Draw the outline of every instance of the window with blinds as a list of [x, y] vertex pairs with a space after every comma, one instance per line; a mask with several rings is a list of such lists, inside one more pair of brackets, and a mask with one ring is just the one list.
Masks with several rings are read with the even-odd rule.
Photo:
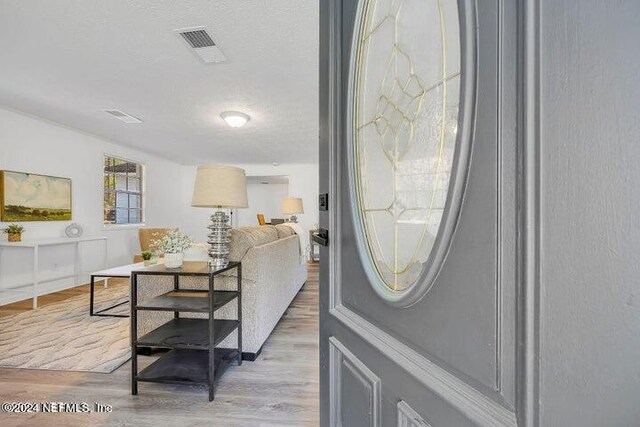
[[143, 194], [144, 184], [144, 166], [141, 164], [110, 156], [104, 156], [104, 224], [140, 224], [144, 222]]

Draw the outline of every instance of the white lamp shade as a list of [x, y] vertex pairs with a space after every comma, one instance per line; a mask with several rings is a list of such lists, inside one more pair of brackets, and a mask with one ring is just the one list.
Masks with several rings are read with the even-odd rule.
[[304, 213], [302, 199], [294, 197], [288, 197], [283, 199], [282, 208], [283, 214], [293, 215], [296, 214], [300, 214]]
[[248, 207], [247, 197], [246, 178], [244, 169], [232, 166], [216, 165], [202, 165], [197, 167], [197, 171], [195, 184], [191, 206], [198, 207], [215, 207], [238, 208], [244, 208]]

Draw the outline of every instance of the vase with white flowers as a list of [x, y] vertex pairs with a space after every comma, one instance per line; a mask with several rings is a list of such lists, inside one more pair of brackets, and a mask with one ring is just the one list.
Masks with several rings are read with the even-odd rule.
[[182, 266], [184, 255], [184, 251], [188, 249], [192, 244], [192, 239], [187, 235], [177, 230], [173, 230], [166, 234], [158, 241], [154, 242], [154, 246], [164, 253], [164, 263], [166, 268], [178, 268]]

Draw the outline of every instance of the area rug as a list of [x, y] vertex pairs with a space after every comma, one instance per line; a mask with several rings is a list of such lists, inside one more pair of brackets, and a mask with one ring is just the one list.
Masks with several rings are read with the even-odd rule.
[[[30, 311], [0, 318], [0, 367], [109, 373], [113, 371], [130, 359], [129, 318], [89, 316], [89, 295], [85, 294]], [[104, 288], [99, 284], [96, 288], [96, 307], [105, 307], [128, 298], [128, 288], [123, 286]], [[119, 307], [115, 312], [128, 313], [128, 303]]]

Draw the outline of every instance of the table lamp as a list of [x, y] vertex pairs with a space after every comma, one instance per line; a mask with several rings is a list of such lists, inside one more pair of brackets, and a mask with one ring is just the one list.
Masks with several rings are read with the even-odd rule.
[[237, 167], [220, 165], [202, 165], [197, 167], [197, 173], [191, 206], [196, 207], [216, 208], [216, 210], [210, 217], [208, 240], [209, 248], [208, 252], [210, 266], [217, 269], [223, 268], [228, 265], [229, 245], [228, 231], [230, 228], [228, 215], [225, 209], [236, 208], [248, 208], [245, 170]]
[[297, 218], [296, 214], [304, 213], [302, 199], [294, 197], [288, 197], [283, 199], [282, 208], [283, 214], [290, 215], [287, 222], [297, 223]]

